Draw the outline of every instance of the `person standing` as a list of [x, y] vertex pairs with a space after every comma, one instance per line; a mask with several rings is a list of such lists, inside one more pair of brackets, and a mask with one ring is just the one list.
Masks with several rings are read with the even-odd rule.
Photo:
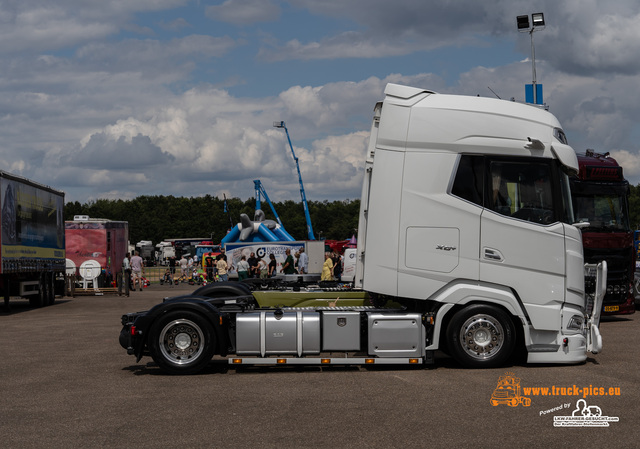
[[227, 259], [225, 254], [220, 254], [218, 257], [218, 261], [216, 265], [217, 269], [217, 273], [220, 278], [221, 281], [228, 281], [228, 276], [227, 272], [228, 266], [226, 259]]
[[123, 273], [121, 283], [121, 287], [123, 287], [123, 293], [128, 297], [130, 293], [131, 271], [130, 258], [130, 254], [131, 253], [127, 252], [123, 260]]
[[308, 257], [305, 252], [304, 248], [301, 248], [299, 252], [298, 266], [298, 270], [300, 274], [308, 274]]
[[183, 254], [179, 262], [180, 264], [182, 279], [185, 280], [187, 279], [188, 267], [188, 261]]
[[341, 277], [342, 269], [342, 258], [340, 254], [334, 252], [333, 257], [333, 265], [334, 263], [333, 271], [334, 279], [339, 281]]
[[333, 280], [333, 262], [331, 256], [332, 255], [328, 252], [326, 253], [325, 254], [325, 260], [323, 266], [321, 277], [321, 281], [329, 281]]
[[290, 274], [295, 274], [294, 260], [292, 255], [290, 249], [286, 249], [285, 254], [286, 254], [286, 258], [281, 270], [279, 270], [285, 274], [285, 275]]
[[135, 291], [137, 283], [139, 286], [139, 290], [142, 291], [143, 284], [142, 281], [142, 277], [144, 270], [143, 259], [139, 256], [139, 252], [137, 250], [134, 255], [131, 259], [131, 265], [133, 280], [133, 290]]
[[249, 269], [249, 277], [254, 277], [255, 275], [255, 270], [258, 263], [258, 259], [256, 257], [254, 252], [251, 252], [250, 256], [247, 260], [250, 268]]
[[269, 254], [270, 261], [268, 265], [268, 276], [271, 277], [275, 276], [277, 271], [277, 263], [275, 257], [273, 253]]
[[210, 282], [214, 280], [214, 259], [211, 251], [204, 256], [204, 264], [206, 272], [206, 276], [208, 282], [209, 280]]
[[259, 259], [258, 265], [259, 275], [260, 279], [265, 279], [268, 277], [269, 267], [266, 261], [261, 257]]
[[248, 278], [249, 276], [249, 272], [250, 268], [249, 264], [246, 260], [246, 256], [243, 255], [237, 265], [238, 279], [240, 281], [241, 281]]

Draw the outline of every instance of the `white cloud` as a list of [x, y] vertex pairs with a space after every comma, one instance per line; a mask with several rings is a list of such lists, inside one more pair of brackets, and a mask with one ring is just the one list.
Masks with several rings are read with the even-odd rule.
[[614, 150], [609, 153], [623, 168], [623, 172], [626, 179], [640, 179], [640, 154], [631, 152], [626, 150]]
[[[0, 4], [0, 132], [3, 137], [0, 161], [5, 168], [68, 191], [68, 200], [108, 197], [128, 198], [141, 194], [252, 196], [254, 178], [262, 180], [274, 201], [299, 198], [297, 176], [284, 130], [272, 128], [273, 121], [286, 120], [310, 200], [357, 198], [360, 194], [362, 163], [373, 107], [388, 81], [448, 93], [492, 96], [488, 86], [503, 98], [522, 100], [531, 75], [531, 62], [479, 66], [462, 73], [441, 73], [431, 48], [486, 45], [485, 38], [507, 39], [529, 55], [529, 35], [516, 33], [515, 16], [532, 11], [530, 3], [523, 0], [466, 1], [431, 4], [416, 0], [340, 0], [272, 2], [228, 1], [213, 7], [184, 0], [108, 1], [91, 4], [78, 0], [42, 1], [8, 1]], [[640, 113], [637, 101], [639, 37], [633, 23], [638, 17], [640, 5], [630, 0], [565, 2], [543, 0], [539, 5], [547, 20], [547, 29], [535, 34], [538, 75], [551, 111], [560, 119], [576, 151], [591, 148], [617, 155], [632, 183], [640, 181], [636, 118]], [[314, 33], [305, 33], [306, 22], [287, 27], [285, 23], [268, 23], [290, 14], [308, 19]], [[281, 86], [262, 94], [270, 80], [262, 72], [276, 72]], [[343, 72], [337, 61], [364, 65], [365, 72]], [[145, 11], [160, 11], [182, 5], [186, 8], [140, 20]], [[205, 30], [196, 18], [206, 12], [217, 21], [205, 21], [213, 30]], [[225, 22], [240, 25], [259, 24], [260, 28], [228, 26]], [[253, 93], [245, 93], [243, 82]], [[320, 16], [327, 21], [311, 22]]]
[[259, 56], [269, 61], [345, 58], [371, 58], [404, 55], [437, 48], [484, 45], [484, 37], [496, 37], [513, 39], [522, 53], [530, 54], [530, 40], [525, 33], [517, 37], [516, 16], [541, 11], [545, 14], [546, 28], [534, 34], [538, 56], [560, 70], [575, 73], [607, 74], [611, 73], [628, 74], [640, 72], [640, 27], [636, 26], [640, 18], [640, 4], [635, 0], [621, 0], [614, 2], [587, 0], [577, 2], [539, 1], [534, 8], [528, 0], [497, 0], [481, 2], [474, 0], [465, 0], [454, 2], [426, 2], [419, 0], [398, 0], [391, 2], [384, 0], [289, 0], [292, 4], [316, 14], [353, 22], [352, 29], [335, 33], [328, 32], [323, 38], [306, 41], [297, 38], [283, 42], [265, 42]]
[[106, 0], [98, 2], [89, 2], [82, 0], [61, 0], [54, 2], [47, 0], [8, 0], [0, 4], [0, 53], [17, 54], [26, 51], [49, 51], [73, 46], [114, 35], [123, 27], [127, 28], [136, 13], [150, 11], [159, 11], [183, 5], [188, 0], [138, 0], [134, 2], [122, 0]]
[[220, 5], [208, 6], [206, 9], [206, 16], [214, 20], [219, 21], [227, 22], [240, 25], [247, 25], [259, 22], [267, 22], [272, 21], [278, 18], [280, 14], [280, 6], [269, 0], [227, 0]]
[[154, 72], [160, 68], [169, 67], [178, 63], [192, 62], [199, 59], [219, 57], [224, 55], [239, 44], [229, 37], [218, 37], [199, 35], [191, 35], [183, 38], [173, 39], [167, 42], [156, 40], [125, 40], [116, 44], [100, 43], [89, 44], [79, 49], [76, 54], [80, 60], [90, 62], [111, 71], [135, 71]]

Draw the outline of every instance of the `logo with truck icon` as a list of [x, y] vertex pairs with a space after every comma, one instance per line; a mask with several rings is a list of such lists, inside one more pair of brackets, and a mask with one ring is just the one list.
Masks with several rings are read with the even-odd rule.
[[531, 399], [522, 395], [520, 383], [521, 379], [517, 377], [516, 378], [514, 373], [505, 373], [505, 375], [499, 377], [497, 386], [493, 392], [490, 401], [491, 405], [496, 406], [504, 404], [513, 407], [520, 405], [528, 408], [531, 404]]

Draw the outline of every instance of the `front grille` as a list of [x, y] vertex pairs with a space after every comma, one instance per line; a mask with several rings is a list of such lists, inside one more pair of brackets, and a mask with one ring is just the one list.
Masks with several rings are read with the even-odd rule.
[[[607, 278], [607, 292], [604, 297], [603, 301], [603, 305], [617, 305], [625, 303], [629, 297], [634, 267], [632, 266], [633, 258], [633, 248], [617, 248], [611, 249], [595, 248], [584, 248], [584, 255], [585, 263], [591, 263], [595, 264], [606, 259], [608, 269]], [[595, 290], [595, 277], [585, 277], [585, 289], [588, 294], [592, 294]]]

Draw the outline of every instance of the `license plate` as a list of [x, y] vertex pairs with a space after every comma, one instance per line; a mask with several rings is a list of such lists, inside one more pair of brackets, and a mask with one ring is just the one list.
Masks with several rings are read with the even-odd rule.
[[605, 306], [604, 309], [605, 312], [615, 312], [619, 311], [619, 306]]

